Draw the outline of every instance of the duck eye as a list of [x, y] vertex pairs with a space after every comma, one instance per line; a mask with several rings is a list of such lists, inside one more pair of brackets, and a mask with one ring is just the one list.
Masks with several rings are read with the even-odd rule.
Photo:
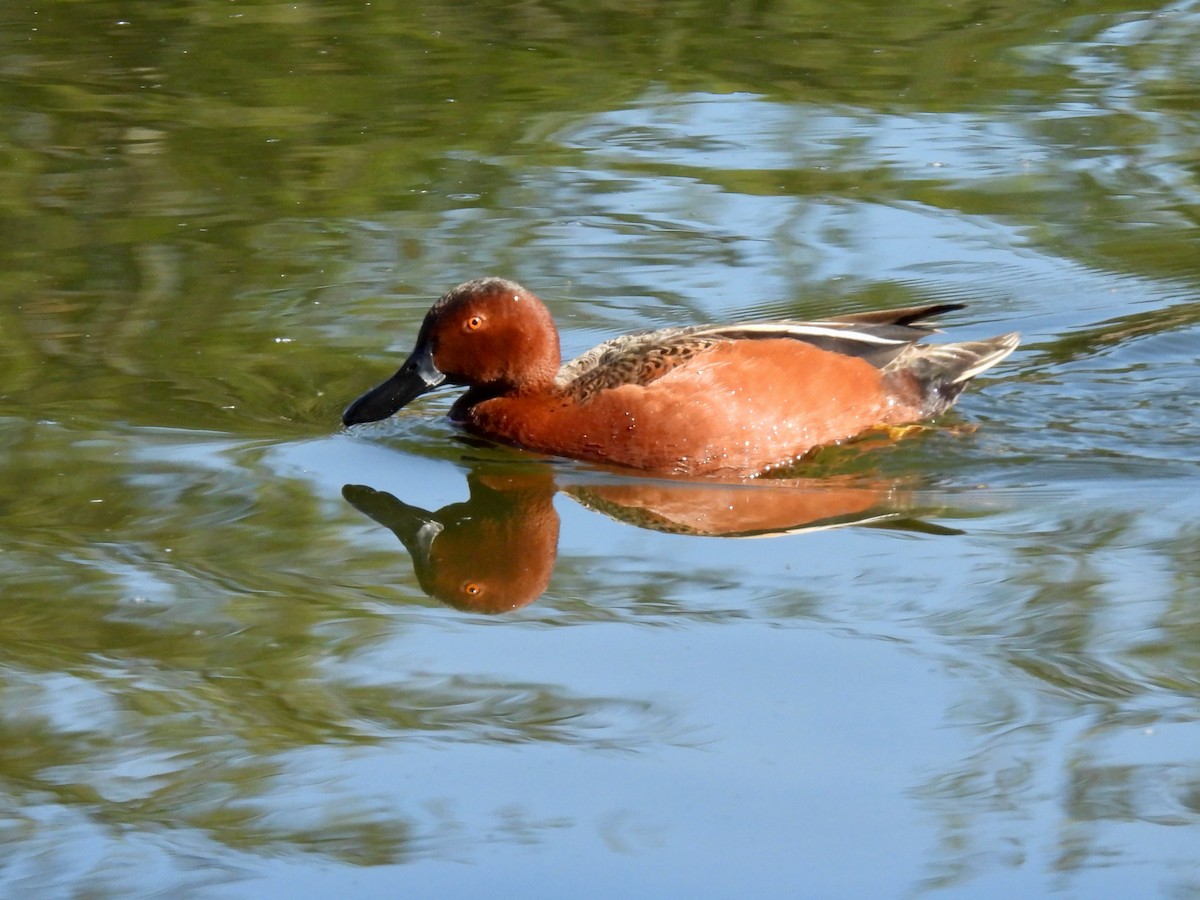
[[477, 315], [473, 315], [465, 321], [464, 326], [465, 331], [471, 332], [479, 330], [484, 325], [484, 320], [482, 316]]
[[482, 589], [478, 583], [472, 582], [466, 582], [463, 586], [463, 592], [468, 595], [474, 596], [479, 594]]

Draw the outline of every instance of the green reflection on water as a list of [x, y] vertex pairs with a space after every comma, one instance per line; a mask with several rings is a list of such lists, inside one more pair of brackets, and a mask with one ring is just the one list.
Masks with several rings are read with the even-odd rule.
[[[1127, 729], [1193, 725], [1197, 715], [1197, 535], [1183, 502], [1196, 473], [1197, 112], [1196, 10], [1186, 3], [1151, 11], [1125, 3], [880, 4], [556, 3], [50, 3], [7, 11], [0, 41], [0, 569], [3, 573], [0, 782], [11, 813], [2, 828], [13, 853], [54, 886], [96, 878], [117, 894], [177, 882], [179, 858], [220, 858], [233, 872], [280, 853], [364, 866], [472, 856], [472, 822], [439, 841], [448, 814], [420, 814], [456, 782], [379, 784], [354, 765], [411, 747], [569, 747], [582, 753], [571, 774], [587, 784], [596, 753], [642, 756], [674, 774], [724, 721], [709, 697], [608, 691], [582, 658], [541, 679], [438, 658], [429, 648], [445, 633], [508, 639], [568, 627], [655, 628], [663, 673], [726, 665], [730, 689], [755, 696], [763, 685], [737, 680], [752, 659], [696, 660], [685, 648], [699, 630], [755, 621], [897, 643], [964, 693], [943, 726], [968, 745], [961, 761], [930, 774], [920, 754], [902, 757], [910, 788], [938, 821], [910, 853], [927, 885], [973, 884], [1026, 862], [989, 856], [994, 837], [1062, 851], [1051, 868], [1080, 876], [1111, 864], [1128, 820], [1196, 826], [1195, 761], [1177, 737], [1153, 762], [1121, 747]], [[461, 279], [493, 271], [521, 278], [550, 301], [574, 349], [649, 323], [970, 298], [969, 327], [1023, 327], [1031, 349], [963, 405], [975, 436], [938, 432], [867, 459], [840, 452], [819, 459], [819, 474], [908, 476], [949, 493], [945, 516], [966, 536], [936, 539], [852, 533], [745, 550], [570, 520], [546, 599], [507, 625], [458, 618], [426, 598], [396, 547], [340, 501], [341, 482], [367, 472], [420, 486], [418, 463], [444, 463], [443, 490], [461, 489], [458, 460], [511, 454], [456, 441], [432, 404], [373, 437], [330, 439], [343, 404], [395, 363], [433, 296]], [[552, 834], [594, 814], [572, 808], [539, 818], [522, 806], [495, 829], [508, 846]], [[121, 837], [135, 831], [168, 862], [149, 876], [119, 866]], [[1113, 866], [1149, 859], [1168, 888], [1191, 862], [1137, 845]], [[778, 673], [777, 704], [808, 687], [838, 694], [816, 671]], [[982, 482], [1010, 487], [975, 517], [966, 490]], [[883, 683], [865, 723], [902, 701]], [[761, 760], [736, 757], [721, 777], [758, 773]], [[935, 746], [947, 736], [931, 728], [908, 739]], [[1087, 827], [1061, 836], [1056, 813]], [[796, 753], [755, 734], [771, 756]], [[363, 447], [394, 450], [386, 466]]]

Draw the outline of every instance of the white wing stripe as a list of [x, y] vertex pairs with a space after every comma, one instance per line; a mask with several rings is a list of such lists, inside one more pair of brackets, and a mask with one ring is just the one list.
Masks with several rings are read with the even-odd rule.
[[751, 324], [720, 326], [711, 330], [703, 330], [696, 333], [718, 335], [722, 333], [752, 333], [820, 337], [882, 345], [899, 345], [912, 343], [914, 339], [891, 339], [868, 333], [830, 326], [802, 323], [791, 324], [777, 323]]

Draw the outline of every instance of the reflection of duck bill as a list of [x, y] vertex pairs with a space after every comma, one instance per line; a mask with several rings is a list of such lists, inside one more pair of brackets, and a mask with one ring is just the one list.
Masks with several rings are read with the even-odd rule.
[[391, 494], [361, 485], [344, 485], [343, 497], [357, 509], [394, 532], [414, 559], [427, 560], [434, 538], [443, 531], [443, 526], [435, 519], [433, 514], [423, 509], [405, 503]]

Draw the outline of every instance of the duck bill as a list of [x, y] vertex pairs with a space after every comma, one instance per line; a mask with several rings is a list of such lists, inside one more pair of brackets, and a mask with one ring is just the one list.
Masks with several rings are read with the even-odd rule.
[[387, 418], [416, 398], [444, 382], [446, 377], [434, 364], [431, 350], [427, 344], [421, 344], [412, 354], [404, 364], [392, 377], [355, 400], [345, 411], [342, 418], [345, 426], [377, 421]]

